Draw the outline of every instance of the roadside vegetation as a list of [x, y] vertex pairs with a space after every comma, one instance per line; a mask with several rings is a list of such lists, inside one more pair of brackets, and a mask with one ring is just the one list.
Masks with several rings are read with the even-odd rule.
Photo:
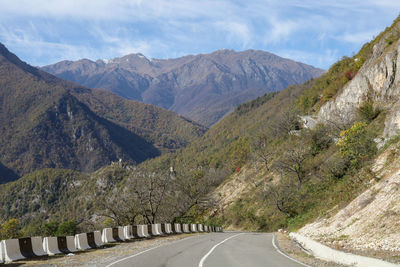
[[[374, 139], [381, 135], [386, 114], [384, 110], [377, 109], [371, 99], [366, 99], [354, 120], [345, 124], [339, 121], [316, 125], [313, 129], [304, 128], [301, 115], [317, 112], [322, 104], [333, 98], [347, 82], [353, 78], [364, 63], [370, 58], [374, 44], [384, 37], [388, 48], [399, 38], [400, 19], [396, 19], [394, 25], [388, 28], [374, 40], [367, 44], [353, 57], [346, 57], [331, 67], [323, 76], [300, 85], [291, 86], [280, 92], [267, 94], [240, 106], [201, 136], [185, 147], [134, 166], [124, 162], [117, 162], [91, 173], [82, 173], [69, 170], [45, 169], [28, 174], [16, 181], [2, 185], [0, 193], [8, 196], [0, 199], [1, 235], [6, 237], [15, 235], [54, 234], [71, 233], [77, 229], [84, 231], [119, 225], [161, 222], [165, 221], [186, 223], [193, 222], [230, 226], [249, 230], [272, 231], [281, 228], [296, 229], [321, 216], [325, 216], [350, 202], [376, 178], [370, 168], [378, 151]], [[246, 175], [245, 179], [248, 183], [247, 192], [223, 209], [220, 205], [221, 197], [216, 190], [239, 175]], [[398, 142], [395, 138], [389, 142]]]

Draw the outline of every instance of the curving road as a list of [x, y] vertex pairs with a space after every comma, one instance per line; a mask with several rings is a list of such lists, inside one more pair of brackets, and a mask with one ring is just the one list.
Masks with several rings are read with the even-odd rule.
[[257, 266], [278, 267], [282, 266], [287, 267], [293, 267], [308, 266], [290, 259], [277, 249], [273, 241], [273, 235], [264, 233], [239, 233], [214, 233], [206, 234], [190, 237], [164, 245], [146, 250], [128, 257], [119, 260], [106, 266], [109, 267], [135, 266], [140, 267], [202, 267], [221, 266], [238, 267], [247, 266], [245, 267]]

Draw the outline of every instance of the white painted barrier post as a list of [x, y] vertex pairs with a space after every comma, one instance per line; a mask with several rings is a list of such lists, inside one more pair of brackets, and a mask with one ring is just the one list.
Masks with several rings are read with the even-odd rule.
[[113, 229], [111, 228], [104, 228], [102, 231], [102, 242], [106, 243], [110, 243], [115, 242], [117, 241], [113, 238]]
[[75, 245], [78, 250], [85, 250], [90, 249], [90, 245], [89, 247], [86, 233], [82, 233], [80, 234], [76, 234], [75, 237]]
[[145, 227], [147, 230], [147, 225], [136, 225], [137, 236], [140, 238], [144, 238], [146, 237], [144, 233], [144, 229]]
[[75, 245], [74, 238], [73, 236], [66, 236], [64, 237], [45, 237], [43, 240], [43, 248], [46, 253], [51, 256], [52, 255], [63, 253], [67, 254], [69, 253], [76, 252], [77, 250]]
[[181, 234], [182, 233], [181, 224], [179, 223], [174, 223], [174, 233], [179, 234]]
[[158, 228], [157, 224], [151, 224], [149, 225], [148, 226], [148, 230], [150, 231], [150, 235], [155, 236], [157, 236], [161, 234], [158, 232]]
[[114, 236], [116, 233], [117, 237], [117, 241], [122, 242], [123, 242], [127, 239], [124, 236], [124, 227], [120, 226], [118, 226], [116, 231], [116, 229], [114, 229]]
[[1, 243], [2, 243], [2, 247], [4, 262], [7, 263], [17, 260], [26, 258], [23, 256], [20, 249], [19, 240], [17, 239], [9, 239], [7, 240], [2, 240]]
[[3, 264], [5, 260], [4, 257], [4, 252], [3, 241], [0, 241], [0, 265], [2, 262]]
[[197, 224], [197, 228], [199, 232], [204, 232], [203, 227], [203, 225], [201, 224]]
[[133, 239], [134, 237], [133, 232], [132, 225], [126, 225], [128, 226], [124, 226], [124, 238], [127, 240]]
[[5, 240], [1, 241], [2, 245], [1, 246], [1, 253], [3, 258], [6, 263], [21, 259], [38, 256], [42, 256], [46, 254], [43, 249], [43, 241], [42, 237], [33, 237], [29, 238], [13, 239]]
[[156, 224], [157, 231], [159, 235], [162, 235], [166, 233], [162, 231], [162, 229], [161, 224]]
[[72, 253], [77, 252], [77, 249], [75, 245], [75, 237], [73, 236], [66, 236], [67, 245], [67, 249]]
[[94, 242], [97, 248], [98, 247], [102, 247], [104, 244], [104, 242], [102, 240], [102, 236], [100, 231], [95, 231], [93, 232], [94, 236]]
[[75, 245], [74, 238], [73, 236], [67, 236], [65, 237], [45, 237], [43, 240], [43, 248], [45, 252], [49, 255], [54, 255], [62, 253], [68, 254], [69, 253], [76, 252], [77, 250]]
[[45, 237], [43, 240], [43, 248], [46, 253], [50, 256], [58, 254], [59, 254], [63, 253], [59, 250], [58, 241], [57, 237]]
[[183, 224], [183, 232], [186, 233], [190, 233], [190, 229], [188, 224]]
[[191, 224], [191, 229], [190, 227], [191, 232], [197, 232], [196, 225], [197, 224]]
[[39, 236], [35, 237], [31, 237], [32, 247], [33, 252], [36, 256], [40, 256], [47, 255], [43, 248], [43, 238]]
[[167, 229], [166, 230], [167, 232], [165, 233], [169, 234], [173, 234], [172, 227], [170, 223], [167, 223], [166, 226]]
[[147, 225], [143, 225], [143, 228], [142, 229], [144, 237], [150, 237], [151, 236], [148, 230], [148, 226]]

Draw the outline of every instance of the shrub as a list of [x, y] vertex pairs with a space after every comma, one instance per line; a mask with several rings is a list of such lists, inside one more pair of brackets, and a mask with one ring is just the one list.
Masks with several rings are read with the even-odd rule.
[[18, 238], [20, 234], [19, 223], [20, 222], [16, 219], [9, 219], [11, 220], [7, 221], [1, 225], [0, 232], [0, 239], [5, 239]]
[[351, 167], [356, 168], [360, 167], [361, 162], [363, 159], [367, 159], [376, 153], [377, 148], [375, 143], [373, 140], [374, 136], [367, 128], [367, 123], [363, 122], [355, 122], [351, 128], [340, 133], [341, 138], [337, 142], [337, 147], [338, 145], [340, 155], [344, 158], [348, 159], [350, 163]]
[[376, 118], [379, 115], [380, 111], [379, 109], [375, 109], [373, 105], [374, 104], [373, 101], [365, 101], [358, 109], [358, 114], [361, 120], [363, 121], [370, 122]]
[[332, 144], [332, 137], [330, 136], [330, 132], [328, 128], [322, 124], [318, 124], [313, 130], [310, 130], [310, 138], [311, 154], [314, 156], [326, 149]]
[[75, 221], [71, 220], [64, 222], [59, 225], [57, 231], [56, 235], [59, 236], [72, 236], [76, 234], [77, 232], [77, 224]]
[[51, 222], [44, 224], [43, 228], [45, 237], [46, 236], [56, 236], [57, 231], [59, 226], [59, 223], [56, 221], [51, 221]]
[[349, 70], [350, 71], [346, 71], [344, 75], [345, 75], [345, 76], [348, 80], [352, 80], [355, 76], [357, 73], [357, 72]]

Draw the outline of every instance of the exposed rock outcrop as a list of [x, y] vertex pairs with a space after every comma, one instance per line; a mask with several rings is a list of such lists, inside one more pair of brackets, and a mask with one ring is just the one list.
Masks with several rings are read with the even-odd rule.
[[400, 236], [400, 185], [399, 181], [400, 169], [400, 163], [398, 156], [400, 152], [400, 147], [397, 145], [388, 149], [375, 160], [372, 170], [379, 181], [372, 180], [370, 188], [356, 198], [344, 208], [332, 217], [318, 220], [303, 227], [299, 232], [314, 239], [325, 243], [331, 246], [353, 250], [371, 250], [400, 251], [400, 246], [399, 242]]
[[374, 103], [374, 107], [387, 110], [388, 114], [385, 122], [384, 137], [389, 137], [400, 133], [400, 71], [398, 67], [400, 63], [399, 53], [400, 49], [400, 43], [399, 41], [388, 47], [384, 37], [374, 47], [372, 56], [363, 66], [358, 73], [336, 96], [334, 100], [328, 102], [322, 106], [318, 114], [318, 118], [319, 122], [336, 121], [349, 122], [356, 116], [358, 108], [366, 101], [370, 101]]

